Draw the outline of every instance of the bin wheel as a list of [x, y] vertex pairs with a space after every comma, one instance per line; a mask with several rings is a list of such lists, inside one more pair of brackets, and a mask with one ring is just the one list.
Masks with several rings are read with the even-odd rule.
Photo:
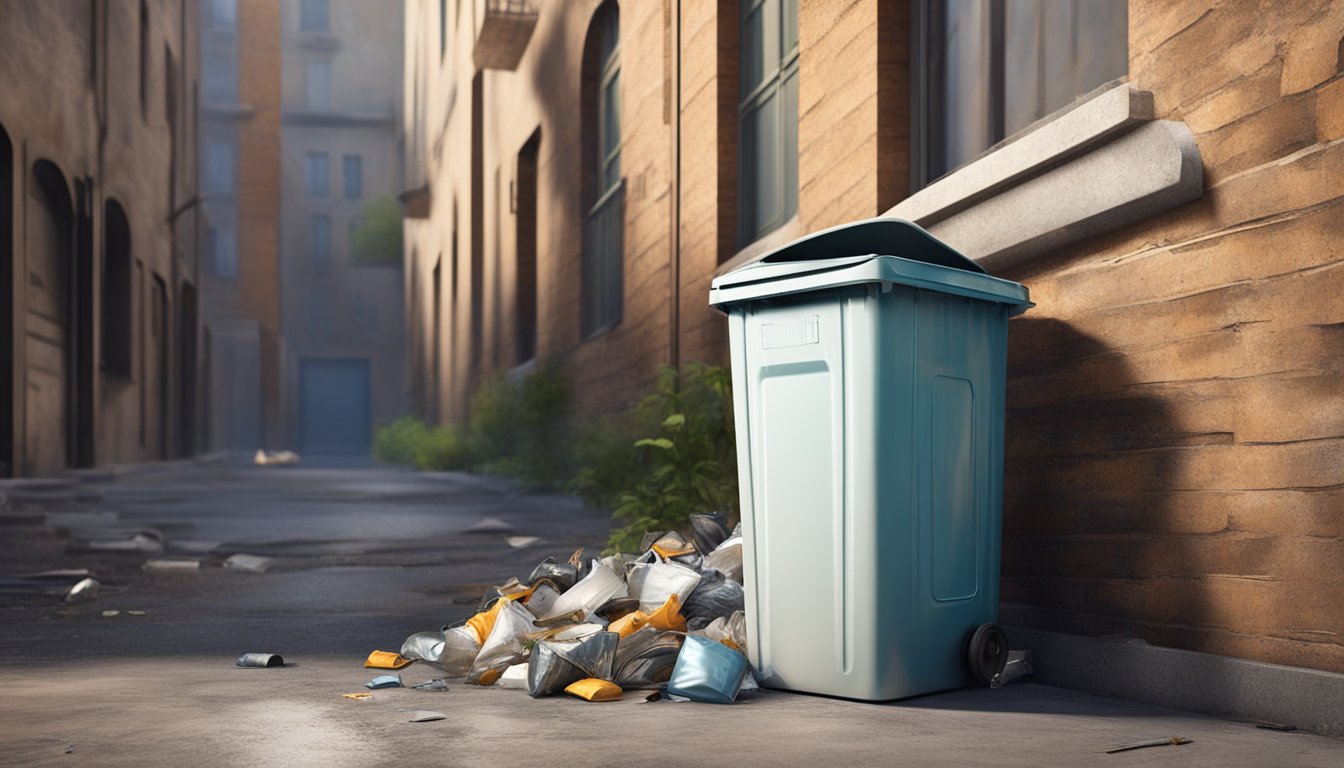
[[976, 686], [988, 686], [994, 677], [1003, 671], [1007, 663], [1009, 652], [1006, 636], [998, 623], [990, 622], [981, 625], [972, 633], [966, 646], [966, 660], [969, 672]]

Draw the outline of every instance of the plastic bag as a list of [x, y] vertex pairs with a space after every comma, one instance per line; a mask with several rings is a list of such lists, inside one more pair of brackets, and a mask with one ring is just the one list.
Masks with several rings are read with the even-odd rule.
[[467, 675], [481, 649], [481, 644], [477, 641], [474, 631], [465, 626], [444, 628], [442, 633], [443, 643], [437, 663], [440, 668], [452, 678]]
[[621, 640], [616, 651], [614, 681], [625, 689], [656, 686], [668, 680], [676, 663], [682, 644], [681, 634], [662, 632], [647, 626]]
[[744, 655], [708, 638], [691, 635], [686, 638], [667, 687], [667, 693], [703, 702], [733, 704], [748, 672], [748, 663]]
[[641, 610], [647, 613], [652, 613], [665, 604], [669, 596], [676, 595], [680, 603], [684, 605], [687, 598], [700, 582], [701, 574], [697, 571], [681, 564], [664, 562], [649, 564], [638, 563], [631, 566], [629, 574], [629, 595], [639, 600]]
[[745, 615], [743, 610], [737, 610], [727, 617], [718, 618], [696, 633], [746, 654], [747, 650]]
[[528, 688], [530, 696], [537, 697], [558, 693], [574, 682], [586, 678], [612, 679], [615, 656], [619, 641], [618, 635], [608, 632], [600, 632], [581, 642], [570, 642], [542, 641], [537, 644], [529, 661], [528, 678]]
[[500, 600], [501, 608], [489, 636], [476, 657], [467, 676], [467, 683], [480, 683], [488, 672], [493, 671], [496, 676], [507, 667], [520, 661], [527, 656], [525, 644], [529, 634], [535, 631], [532, 615], [520, 602]]
[[717, 548], [729, 535], [726, 518], [718, 512], [707, 514], [694, 514], [690, 515], [693, 537], [693, 542], [697, 551], [703, 554], [708, 554]]
[[590, 617], [611, 598], [625, 595], [627, 587], [625, 581], [607, 567], [594, 560], [587, 576], [561, 595], [552, 605], [544, 619], [552, 619], [582, 611], [584, 619]]
[[742, 585], [728, 578], [720, 571], [711, 569], [702, 572], [699, 584], [686, 600], [682, 613], [686, 616], [688, 627], [692, 630], [702, 629], [716, 619], [730, 616], [733, 612], [743, 610], [745, 597]]
[[702, 568], [707, 570], [712, 569], [723, 573], [730, 579], [740, 584], [743, 583], [742, 542], [741, 534], [735, 534], [722, 542], [716, 549], [704, 557], [702, 564]]
[[442, 631], [435, 632], [427, 631], [413, 634], [404, 641], [400, 651], [402, 657], [412, 660], [421, 660], [433, 663], [438, 663], [444, 646], [444, 635]]
[[561, 593], [573, 587], [578, 580], [577, 568], [569, 563], [557, 563], [553, 557], [548, 557], [535, 567], [528, 579], [528, 585], [535, 585], [543, 579], [551, 581]]

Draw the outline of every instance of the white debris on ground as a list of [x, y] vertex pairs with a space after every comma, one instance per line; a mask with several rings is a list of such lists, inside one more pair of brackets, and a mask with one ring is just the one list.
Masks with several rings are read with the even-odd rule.
[[[652, 689], [668, 699], [732, 703], [743, 688], [755, 688], [747, 660], [742, 573], [742, 540], [739, 531], [730, 532], [721, 514], [692, 515], [693, 541], [676, 532], [648, 535], [639, 556], [621, 555], [585, 561], [580, 550], [564, 563], [549, 557], [537, 565], [525, 582], [515, 578], [486, 592], [478, 613], [461, 624], [414, 634], [405, 641], [395, 665], [417, 660], [437, 666], [448, 677], [460, 677], [468, 684], [525, 690], [534, 698], [564, 692], [589, 701], [611, 701], [631, 689]], [[385, 652], [375, 651], [371, 661]]]
[[296, 452], [286, 450], [270, 452], [260, 449], [259, 448], [253, 458], [253, 463], [258, 466], [297, 465], [301, 459]]

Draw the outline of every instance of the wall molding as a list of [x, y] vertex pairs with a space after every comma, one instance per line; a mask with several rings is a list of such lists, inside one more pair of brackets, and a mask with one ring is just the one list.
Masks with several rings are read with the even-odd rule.
[[884, 214], [917, 223], [993, 272], [1011, 268], [1033, 257], [1139, 222], [1203, 196], [1203, 164], [1192, 133], [1183, 122], [1153, 119], [1152, 94], [1122, 83], [1102, 90], [906, 198]]

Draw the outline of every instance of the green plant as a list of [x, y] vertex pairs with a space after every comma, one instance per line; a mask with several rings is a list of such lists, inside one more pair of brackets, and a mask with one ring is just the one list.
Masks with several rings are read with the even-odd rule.
[[571, 469], [571, 460], [567, 448], [571, 434], [570, 391], [568, 380], [558, 368], [542, 367], [518, 379], [497, 377], [478, 389], [471, 403], [468, 424], [468, 439], [473, 466], [479, 470], [516, 476], [526, 487], [544, 489], [557, 487], [567, 478]]
[[469, 458], [466, 441], [460, 429], [452, 425], [441, 425], [426, 429], [422, 439], [415, 449], [415, 465], [421, 470], [449, 470], [464, 469], [469, 466]]
[[608, 552], [634, 551], [646, 532], [687, 528], [690, 514], [717, 510], [735, 518], [737, 509], [737, 475], [730, 372], [725, 368], [693, 363], [680, 372], [668, 367], [660, 371], [654, 390], [627, 415], [625, 426], [606, 426], [609, 435], [619, 438], [633, 432], [642, 436], [626, 444], [626, 456], [598, 445], [587, 446], [588, 458], [599, 461], [581, 469], [572, 487], [589, 501], [614, 506], [613, 515], [622, 524], [610, 534]]
[[409, 416], [404, 416], [389, 424], [377, 426], [374, 444], [374, 456], [378, 461], [403, 464], [416, 464], [416, 450], [428, 433], [428, 427], [416, 418]]
[[402, 261], [402, 242], [403, 212], [399, 203], [389, 195], [372, 199], [364, 208], [361, 214], [361, 225], [351, 233], [351, 246], [356, 259], [369, 264], [394, 264]]

